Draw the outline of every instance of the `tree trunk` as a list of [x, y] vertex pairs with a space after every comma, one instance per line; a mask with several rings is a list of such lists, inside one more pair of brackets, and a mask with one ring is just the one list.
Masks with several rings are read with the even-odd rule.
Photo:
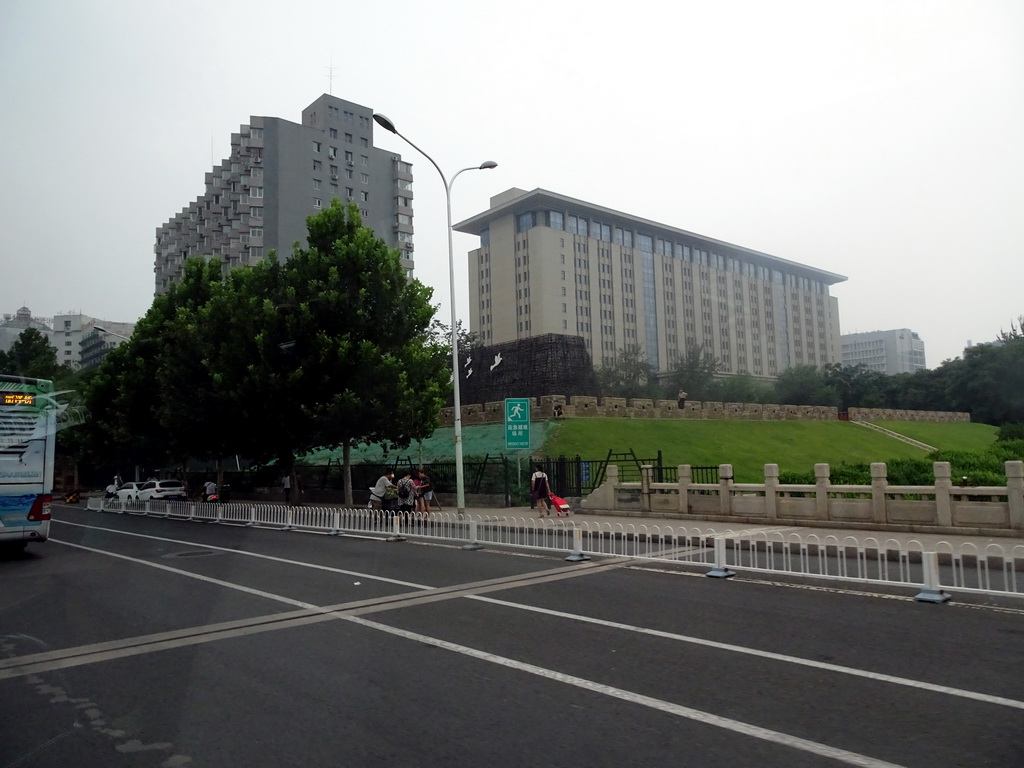
[[354, 506], [351, 470], [351, 444], [346, 440], [343, 444], [343, 474], [344, 502], [346, 506], [350, 508]]
[[223, 495], [223, 485], [224, 471], [222, 458], [218, 458], [216, 461], [216, 481], [218, 496]]

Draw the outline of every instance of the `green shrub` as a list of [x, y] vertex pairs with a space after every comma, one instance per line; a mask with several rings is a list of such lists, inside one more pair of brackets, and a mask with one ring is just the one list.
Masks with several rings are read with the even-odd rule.
[[1003, 425], [998, 429], [996, 437], [997, 441], [1015, 441], [1024, 440], [1024, 423], [1009, 423]]

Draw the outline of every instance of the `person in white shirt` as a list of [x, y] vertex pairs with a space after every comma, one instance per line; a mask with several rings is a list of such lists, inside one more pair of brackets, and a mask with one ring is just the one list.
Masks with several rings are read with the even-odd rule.
[[542, 516], [547, 516], [550, 512], [550, 508], [548, 503], [550, 494], [550, 487], [547, 475], [543, 470], [542, 466], [538, 464], [535, 471], [531, 477], [531, 499], [535, 502], [537, 511]]

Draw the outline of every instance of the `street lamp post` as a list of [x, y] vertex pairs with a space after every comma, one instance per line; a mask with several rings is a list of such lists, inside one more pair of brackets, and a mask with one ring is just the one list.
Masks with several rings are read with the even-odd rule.
[[457, 512], [462, 515], [465, 511], [465, 502], [460, 385], [458, 357], [457, 324], [455, 301], [455, 280], [451, 202], [451, 190], [456, 178], [465, 171], [492, 169], [498, 167], [495, 161], [486, 161], [477, 166], [473, 166], [461, 169], [455, 173], [449, 181], [437, 163], [425, 152], [397, 130], [393, 122], [382, 114], [374, 113], [373, 120], [386, 130], [400, 137], [428, 160], [438, 172], [445, 186], [446, 201], [451, 315], [451, 333], [454, 411], [454, 433], [457, 497]]
[[94, 324], [93, 327], [95, 330], [108, 335], [114, 336], [120, 338], [124, 340], [130, 340], [130, 338], [121, 334], [111, 331], [101, 326]]

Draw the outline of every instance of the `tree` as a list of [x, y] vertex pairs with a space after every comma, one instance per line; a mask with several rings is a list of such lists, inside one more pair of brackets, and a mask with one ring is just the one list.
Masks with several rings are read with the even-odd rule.
[[668, 378], [671, 389], [686, 392], [689, 399], [698, 400], [714, 399], [716, 395], [715, 377], [721, 368], [721, 361], [702, 345], [688, 344], [682, 359], [671, 372]]
[[802, 365], [789, 368], [780, 374], [776, 383], [776, 392], [779, 404], [806, 405], [838, 406], [841, 399], [835, 388], [828, 383], [823, 372], [812, 365]]
[[353, 501], [350, 474], [350, 449], [355, 444], [385, 442], [400, 448], [433, 432], [450, 388], [446, 348], [431, 338], [431, 288], [408, 278], [397, 253], [362, 225], [356, 205], [344, 207], [336, 199], [329, 208], [308, 219], [308, 249], [296, 248], [284, 264], [273, 258], [252, 268], [231, 272], [226, 289], [210, 303], [203, 326], [220, 330], [212, 367], [223, 391], [229, 392], [242, 453], [259, 459], [275, 458], [286, 471], [297, 454], [320, 448], [343, 447], [346, 504]]
[[58, 364], [56, 351], [44, 334], [35, 328], [26, 328], [19, 336], [7, 353], [0, 352], [0, 373], [19, 376], [57, 381], [65, 380], [73, 373], [69, 367]]
[[643, 352], [636, 346], [619, 349], [614, 364], [597, 368], [595, 372], [601, 392], [605, 396], [628, 398], [642, 398], [659, 399], [663, 394], [655, 376], [653, 368], [646, 360]]

